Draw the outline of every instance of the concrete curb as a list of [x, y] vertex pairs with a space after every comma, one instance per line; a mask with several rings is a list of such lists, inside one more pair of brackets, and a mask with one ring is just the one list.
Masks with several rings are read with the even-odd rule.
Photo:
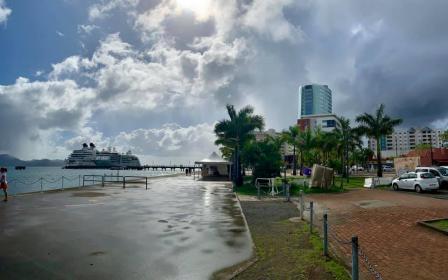
[[252, 235], [245, 215], [243, 210], [241, 206], [241, 202], [239, 197], [237, 193], [233, 192], [236, 199], [242, 215], [245, 225], [247, 229], [248, 235], [252, 244], [252, 248], [253, 252], [251, 257], [248, 259], [244, 261], [224, 269], [223, 270], [235, 268], [235, 270], [227, 274], [224, 272], [217, 271], [219, 272], [214, 273], [212, 279], [226, 280], [230, 280], [235, 278], [237, 276], [245, 271], [259, 260], [256, 254], [256, 247], [253, 241]]

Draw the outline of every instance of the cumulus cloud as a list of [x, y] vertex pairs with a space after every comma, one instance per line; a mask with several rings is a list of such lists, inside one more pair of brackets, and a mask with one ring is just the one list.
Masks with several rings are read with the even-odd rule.
[[179, 156], [188, 157], [200, 155], [206, 155], [217, 148], [213, 145], [215, 136], [213, 132], [214, 124], [203, 123], [192, 126], [182, 127], [177, 124], [164, 124], [161, 128], [149, 129], [139, 129], [129, 132], [123, 132], [114, 138], [115, 144], [130, 148], [139, 154], [146, 155], [170, 157], [175, 157]]
[[[255, 106], [256, 112], [266, 117], [267, 126], [282, 129], [294, 123], [297, 115], [297, 97], [299, 85], [309, 83], [327, 84], [332, 89], [335, 114], [352, 117], [385, 102], [389, 114], [405, 118], [405, 125], [428, 125], [447, 126], [448, 118], [445, 103], [446, 95], [448, 34], [443, 29], [448, 23], [443, 11], [447, 10], [448, 4], [441, 0], [430, 4], [415, 0], [406, 2], [406, 16], [402, 12], [403, 1], [363, 1], [349, 0], [341, 2], [276, 0], [225, 0], [207, 1], [207, 5], [194, 7], [182, 6], [175, 0], [114, 0], [100, 1], [88, 8], [89, 22], [78, 25], [78, 32], [83, 37], [98, 29], [103, 36], [89, 56], [73, 55], [53, 64], [49, 73], [39, 73], [40, 82], [19, 78], [14, 84], [0, 86], [1, 106], [0, 116], [17, 127], [2, 123], [0, 128], [13, 131], [15, 137], [4, 137], [0, 145], [5, 151], [20, 155], [26, 154], [36, 145], [43, 146], [38, 152], [55, 155], [77, 147], [83, 142], [96, 142], [98, 147], [116, 146], [122, 151], [129, 149], [146, 158], [175, 159], [181, 154], [186, 158], [200, 158], [214, 150], [212, 129], [214, 121], [225, 117], [224, 104], [231, 103], [239, 106], [250, 104]], [[112, 29], [115, 12], [128, 15], [126, 31]], [[4, 1], [0, 0], [0, 7], [4, 7]]]
[[105, 149], [112, 147], [121, 152], [125, 152], [129, 150], [147, 160], [156, 160], [160, 163], [167, 163], [171, 160], [175, 160], [178, 162], [184, 162], [201, 159], [217, 149], [214, 143], [215, 137], [213, 131], [214, 123], [203, 123], [192, 126], [183, 127], [177, 124], [169, 123], [158, 128], [148, 129], [141, 128], [127, 132], [122, 132], [117, 135], [106, 137], [103, 133], [96, 131], [90, 127], [83, 128], [82, 134], [65, 141], [65, 146], [69, 149], [78, 149], [82, 144], [91, 142], [95, 143], [98, 148]]
[[81, 24], [79, 25], [78, 26], [78, 33], [83, 34], [90, 34], [95, 30], [99, 28], [97, 25], [89, 24]]
[[[69, 130], [75, 131], [83, 126], [90, 117], [90, 110], [84, 110], [88, 105], [88, 100], [92, 98], [93, 92], [89, 89], [79, 88], [77, 84], [71, 80], [38, 82], [39, 81], [32, 82], [24, 78], [18, 78], [15, 84], [7, 86], [0, 86], [1, 107], [0, 114], [0, 129], [2, 132], [0, 146], [3, 151], [27, 158], [42, 156], [57, 146], [58, 133]], [[60, 156], [60, 154], [51, 156]]]
[[112, 11], [116, 9], [129, 9], [135, 7], [136, 7], [139, 2], [139, 0], [104, 0], [99, 3], [92, 5], [89, 9], [89, 18], [91, 21], [99, 19], [103, 19], [109, 16]]
[[11, 15], [12, 11], [11, 9], [7, 7], [5, 2], [4, 0], [0, 0], [0, 24], [3, 23], [5, 23], [10, 15]]
[[250, 6], [246, 6], [247, 11], [242, 20], [245, 27], [255, 30], [258, 33], [262, 35], [267, 36], [275, 41], [280, 41], [284, 40], [295, 41], [300, 40], [302, 36], [302, 32], [299, 26], [295, 26], [288, 21], [285, 17], [283, 11], [293, 4], [295, 0], [254, 0]]

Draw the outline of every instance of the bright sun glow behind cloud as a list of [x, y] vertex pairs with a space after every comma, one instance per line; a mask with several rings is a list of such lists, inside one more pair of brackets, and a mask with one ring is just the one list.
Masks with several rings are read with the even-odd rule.
[[176, 0], [176, 3], [178, 8], [183, 10], [187, 10], [193, 12], [198, 20], [206, 20], [210, 17], [211, 13], [211, 0]]

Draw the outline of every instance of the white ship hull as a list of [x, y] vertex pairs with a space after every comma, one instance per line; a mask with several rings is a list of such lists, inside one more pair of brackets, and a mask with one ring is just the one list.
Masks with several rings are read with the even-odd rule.
[[84, 144], [82, 150], [74, 150], [66, 160], [65, 168], [70, 169], [91, 169], [95, 168], [100, 169], [108, 169], [112, 168], [117, 169], [140, 169], [142, 168], [139, 160], [137, 156], [133, 155], [129, 152], [125, 154], [121, 154], [114, 151], [97, 151], [95, 147], [91, 142], [90, 147]]

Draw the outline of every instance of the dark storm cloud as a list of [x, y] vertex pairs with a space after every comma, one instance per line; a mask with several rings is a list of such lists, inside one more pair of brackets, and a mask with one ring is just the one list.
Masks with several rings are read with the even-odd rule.
[[36, 138], [36, 132], [30, 124], [32, 120], [32, 116], [26, 113], [28, 111], [12, 106], [12, 101], [6, 96], [0, 96], [0, 153], [13, 151], [17, 153], [22, 148], [24, 144], [31, 141]]
[[[355, 115], [366, 111], [371, 113], [378, 104], [385, 103], [388, 113], [404, 118], [404, 126], [424, 126], [436, 121], [442, 121], [448, 118], [447, 102], [448, 90], [448, 33], [445, 28], [448, 24], [448, 19], [444, 11], [448, 10], [448, 1], [353, 1], [337, 2], [338, 6], [326, 5], [319, 1], [305, 9], [311, 14], [311, 23], [302, 23], [308, 36], [308, 43], [314, 47], [309, 54], [313, 59], [306, 61], [310, 68], [315, 67], [320, 71], [314, 71], [313, 76], [328, 83], [334, 92], [335, 111], [340, 114]], [[333, 77], [323, 68], [335, 69]]]
[[68, 130], [77, 128], [79, 124], [79, 120], [82, 119], [83, 114], [81, 107], [77, 110], [70, 110], [62, 109], [54, 110], [49, 112], [42, 118], [38, 121], [40, 129], [46, 129], [55, 128], [64, 129]]

